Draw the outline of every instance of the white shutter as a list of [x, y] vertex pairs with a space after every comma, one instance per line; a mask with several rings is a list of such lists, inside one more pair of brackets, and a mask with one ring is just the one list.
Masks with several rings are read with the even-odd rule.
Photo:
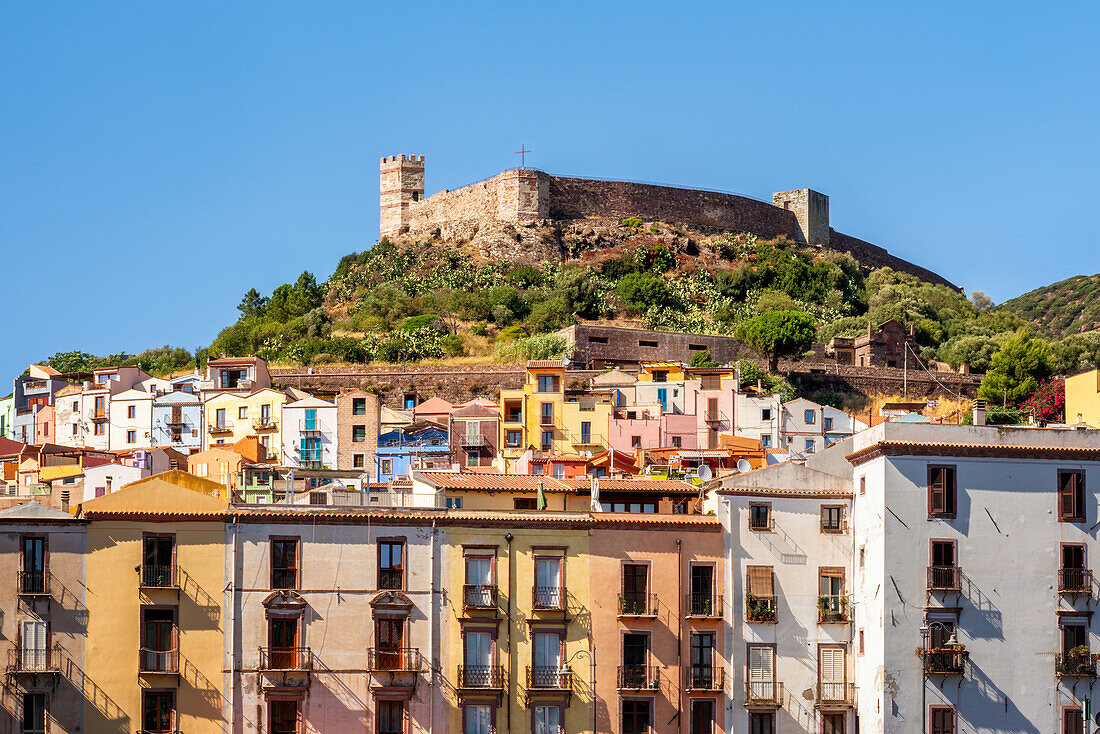
[[752, 646], [749, 651], [749, 675], [751, 681], [772, 681], [774, 677], [774, 661], [773, 650], [771, 647], [759, 646]]
[[22, 623], [22, 649], [23, 667], [29, 670], [43, 670], [46, 666], [46, 625], [45, 621], [25, 620]]
[[820, 679], [823, 684], [841, 684], [845, 682], [845, 652], [843, 648], [835, 647], [823, 647], [819, 649], [820, 673]]
[[542, 668], [549, 668], [558, 669], [560, 638], [558, 634], [539, 633], [535, 635], [535, 667]]

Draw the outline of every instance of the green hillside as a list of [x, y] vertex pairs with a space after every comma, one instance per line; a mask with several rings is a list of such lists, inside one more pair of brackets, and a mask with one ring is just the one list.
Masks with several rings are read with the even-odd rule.
[[1078, 275], [1034, 290], [1005, 302], [999, 308], [1006, 310], [1033, 324], [1038, 332], [1050, 336], [1059, 336], [1091, 331], [1100, 330], [1100, 274], [1090, 276]]

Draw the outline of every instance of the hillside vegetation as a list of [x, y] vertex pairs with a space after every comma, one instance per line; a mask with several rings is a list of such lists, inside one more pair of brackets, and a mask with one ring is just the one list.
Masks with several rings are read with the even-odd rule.
[[1040, 333], [1051, 336], [1100, 330], [1100, 274], [1090, 276], [1078, 275], [1032, 291], [1002, 303], [999, 307], [1015, 314], [1035, 326]]

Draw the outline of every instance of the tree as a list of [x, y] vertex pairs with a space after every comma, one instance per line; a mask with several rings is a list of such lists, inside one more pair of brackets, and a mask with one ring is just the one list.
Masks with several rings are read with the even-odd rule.
[[971, 296], [971, 302], [979, 312], [983, 312], [991, 310], [994, 304], [991, 298], [981, 291], [972, 291]]
[[1005, 340], [998, 351], [992, 356], [990, 368], [983, 379], [979, 391], [979, 396], [991, 402], [1006, 405], [1017, 405], [1035, 391], [1041, 381], [1049, 377], [1053, 370], [1053, 359], [1050, 345], [1046, 341], [1032, 337], [1028, 329], [1020, 329], [1011, 337]]
[[244, 296], [237, 307], [243, 317], [263, 316], [266, 311], [268, 303], [268, 299], [262, 296], [255, 288], [251, 288]]
[[629, 273], [616, 285], [616, 291], [622, 301], [629, 307], [637, 311], [644, 311], [651, 306], [661, 306], [666, 304], [669, 299], [669, 290], [667, 285], [661, 278], [649, 273]]
[[814, 318], [809, 314], [801, 311], [790, 310], [770, 312], [758, 315], [739, 324], [735, 332], [737, 338], [759, 349], [768, 355], [770, 371], [777, 372], [780, 357], [801, 355], [814, 341]]
[[690, 366], [694, 368], [700, 368], [713, 367], [718, 364], [712, 360], [709, 350], [704, 350], [693, 352], [690, 362]]
[[1039, 420], [1048, 422], [1062, 420], [1065, 406], [1065, 384], [1064, 379], [1056, 378], [1042, 381], [1033, 393], [1024, 401], [1021, 408], [1029, 413]]

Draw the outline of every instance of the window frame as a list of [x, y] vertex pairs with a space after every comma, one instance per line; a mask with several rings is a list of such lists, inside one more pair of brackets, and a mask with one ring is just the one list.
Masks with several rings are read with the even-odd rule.
[[[1058, 515], [1060, 523], [1082, 524], [1087, 521], [1087, 501], [1085, 475], [1085, 470], [1069, 469], [1061, 469], [1057, 470], [1058, 482]], [[1079, 481], [1073, 489], [1073, 508], [1066, 508], [1066, 488], [1064, 483], [1066, 477], [1077, 477]]]
[[400, 734], [406, 734], [409, 730], [409, 710], [408, 701], [402, 698], [396, 697], [379, 697], [375, 696], [375, 703], [374, 721], [375, 725], [374, 730], [380, 734], [384, 734], [381, 728], [381, 712], [383, 704], [397, 704], [401, 706], [402, 713]]
[[[377, 575], [378, 589], [397, 590], [406, 590], [408, 573], [407, 562], [407, 552], [408, 546], [406, 538], [401, 536], [379, 538], [377, 542]], [[397, 568], [389, 567], [383, 568], [383, 547], [399, 546], [401, 562]], [[385, 570], [400, 572], [400, 583], [398, 587], [384, 586], [382, 580], [382, 573]], [[392, 562], [392, 550], [389, 556]]]
[[301, 734], [302, 730], [303, 717], [302, 706], [302, 696], [298, 695], [271, 695], [267, 697], [266, 712], [268, 715], [266, 730], [268, 734], [273, 734], [272, 725], [273, 721], [272, 710], [272, 706], [277, 703], [295, 703], [296, 715], [295, 730], [297, 734]]
[[[768, 502], [750, 502], [748, 506], [748, 517], [747, 515], [748, 529], [752, 532], [770, 532], [774, 530], [774, 515], [772, 511], [772, 503]], [[765, 508], [767, 518], [767, 522], [765, 526], [761, 527], [754, 526], [753, 519], [753, 512], [754, 508]]]
[[[269, 575], [270, 587], [273, 591], [277, 589], [301, 591], [302, 583], [302, 545], [300, 536], [269, 536]], [[295, 544], [295, 577], [293, 585], [289, 588], [275, 586], [275, 545], [277, 543], [291, 542]]]
[[[928, 728], [929, 734], [957, 734], [957, 714], [954, 706], [938, 704], [928, 706]], [[945, 711], [950, 713], [951, 718], [950, 727], [946, 733], [942, 728], [938, 730], [933, 728], [934, 714], [938, 711]]]
[[[957, 465], [949, 464], [927, 464], [927, 487], [928, 519], [947, 519], [952, 520], [957, 518], [958, 500], [958, 488]], [[934, 474], [938, 471], [945, 472], [942, 490], [937, 490], [934, 481]], [[942, 501], [937, 507], [936, 496], [937, 491], [943, 491]], [[950, 476], [950, 482], [945, 481]]]
[[[845, 505], [822, 505], [820, 508], [820, 532], [824, 534], [843, 534], [845, 531]], [[826, 513], [836, 511], [837, 517], [837, 522], [835, 527], [828, 527], [826, 524]]]

